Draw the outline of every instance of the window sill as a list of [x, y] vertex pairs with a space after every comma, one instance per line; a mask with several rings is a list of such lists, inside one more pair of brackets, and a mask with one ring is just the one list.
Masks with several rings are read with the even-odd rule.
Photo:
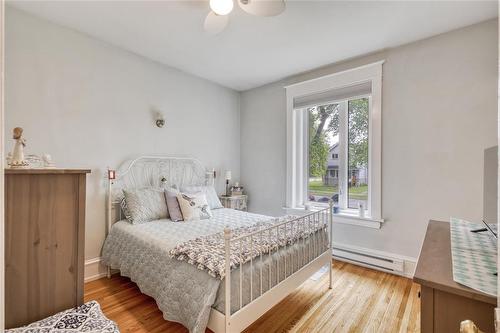
[[[353, 211], [340, 211], [342, 212], [333, 215], [333, 223], [339, 223], [352, 225], [361, 227], [365, 227], [375, 229], [380, 229], [383, 223], [384, 223], [384, 219], [377, 219], [366, 216], [364, 217], [360, 217]], [[282, 207], [288, 214], [303, 214], [320, 210], [328, 206], [325, 206], [316, 205], [307, 210], [303, 207], [294, 207], [296, 208]]]

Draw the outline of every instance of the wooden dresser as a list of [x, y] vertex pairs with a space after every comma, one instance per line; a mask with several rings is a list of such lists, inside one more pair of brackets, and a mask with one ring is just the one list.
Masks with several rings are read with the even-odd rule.
[[420, 255], [413, 280], [421, 285], [421, 332], [426, 333], [438, 333], [459, 332], [460, 322], [467, 319], [472, 320], [485, 333], [494, 333], [494, 310], [497, 302], [496, 298], [478, 291], [456, 283], [453, 278], [450, 232], [450, 226], [449, 222], [430, 221]]
[[5, 169], [5, 328], [21, 326], [83, 303], [84, 269], [86, 174], [91, 170], [61, 169]]

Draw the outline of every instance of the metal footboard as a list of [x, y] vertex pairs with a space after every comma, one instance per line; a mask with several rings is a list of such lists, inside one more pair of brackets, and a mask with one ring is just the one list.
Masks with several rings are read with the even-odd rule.
[[[329, 258], [329, 276], [330, 280], [329, 289], [332, 285], [331, 248], [332, 230], [332, 202], [329, 207], [293, 219], [287, 220], [248, 234], [232, 238], [231, 229], [224, 229], [225, 243], [225, 280], [224, 284], [225, 292], [225, 332], [238, 332], [242, 327], [241, 318], [245, 318], [249, 323], [258, 318], [250, 319], [258, 314], [258, 309], [267, 308], [275, 304], [269, 304], [277, 297], [269, 297], [276, 289], [281, 288], [284, 283], [295, 285], [300, 277], [304, 278], [303, 271], [311, 265], [326, 262], [325, 258]], [[239, 248], [240, 252], [246, 246], [246, 251], [256, 254], [247, 264], [245, 273], [243, 258], [239, 257], [239, 270], [231, 272], [231, 248]], [[264, 239], [274, 237], [284, 241], [282, 247], [269, 249], [268, 253], [263, 253], [259, 249], [255, 249], [255, 242], [262, 244]], [[239, 301], [236, 309], [232, 308], [231, 299], [231, 279], [239, 279], [238, 288], [236, 294]], [[250, 290], [250, 299], [244, 305], [243, 292], [243, 282]], [[293, 231], [302, 231], [302, 237], [295, 239], [290, 238]], [[287, 252], [287, 248], [299, 243], [299, 247], [293, 251]], [[244, 279], [245, 274], [250, 274], [249, 281]], [[284, 251], [285, 255], [279, 255], [277, 251]], [[267, 273], [262, 273], [266, 267]], [[234, 327], [238, 321], [238, 328]], [[275, 274], [271, 273], [274, 268]], [[266, 279], [267, 285], [263, 284]]]

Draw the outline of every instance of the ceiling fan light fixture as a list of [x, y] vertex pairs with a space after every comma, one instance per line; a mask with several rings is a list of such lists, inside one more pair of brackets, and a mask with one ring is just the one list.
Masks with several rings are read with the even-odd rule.
[[210, 0], [209, 4], [212, 11], [218, 15], [226, 15], [230, 13], [233, 9], [234, 3], [233, 5], [233, 0]]

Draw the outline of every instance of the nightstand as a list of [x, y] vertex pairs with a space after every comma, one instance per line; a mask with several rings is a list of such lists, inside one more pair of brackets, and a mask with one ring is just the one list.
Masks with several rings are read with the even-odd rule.
[[235, 209], [236, 210], [247, 211], [247, 195], [236, 195], [234, 196], [220, 196], [219, 198], [222, 204], [225, 208]]

